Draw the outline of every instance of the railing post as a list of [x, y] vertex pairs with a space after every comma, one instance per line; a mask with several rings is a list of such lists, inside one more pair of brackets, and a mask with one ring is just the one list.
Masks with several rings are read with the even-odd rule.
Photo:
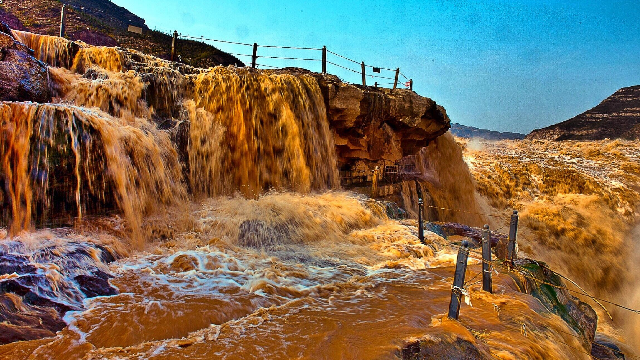
[[518, 218], [518, 213], [515, 209], [511, 217], [509, 237], [508, 241], [507, 250], [507, 263], [511, 266], [513, 266], [514, 261], [517, 257], [516, 248], [517, 241], [516, 236], [517, 236]]
[[420, 241], [424, 244], [424, 230], [422, 218], [424, 201], [423, 203], [423, 196], [420, 184], [419, 184], [418, 180], [415, 180], [416, 190], [418, 198], [418, 236]]
[[177, 44], [177, 40], [178, 34], [176, 30], [174, 30], [172, 41], [171, 50], [171, 60], [172, 62], [175, 61], [176, 48]]
[[467, 265], [467, 260], [469, 252], [468, 246], [468, 242], [465, 240], [459, 250], [457, 257], [456, 268], [455, 270], [450, 303], [448, 317], [452, 319], [458, 320], [462, 294], [463, 292], [464, 281]]
[[322, 73], [325, 74], [327, 73], [327, 51], [326, 46], [323, 46], [322, 51]]
[[491, 241], [490, 234], [489, 225], [485, 225], [482, 235], [482, 254], [483, 262], [482, 266], [483, 272], [483, 290], [487, 292], [492, 293], [492, 276], [491, 247]]
[[362, 85], [365, 86], [366, 86], [366, 81], [365, 64], [363, 60], [361, 64], [362, 74]]
[[397, 68], [395, 74], [395, 78], [393, 87], [394, 91], [397, 87], [399, 76], [400, 71], [399, 68]]
[[254, 43], [253, 46], [252, 63], [252, 68], [256, 68], [257, 53], [257, 49], [258, 47], [257, 43]]
[[59, 36], [62, 37], [66, 36], [65, 35], [65, 20], [66, 6], [64, 3], [61, 10], [60, 32]]

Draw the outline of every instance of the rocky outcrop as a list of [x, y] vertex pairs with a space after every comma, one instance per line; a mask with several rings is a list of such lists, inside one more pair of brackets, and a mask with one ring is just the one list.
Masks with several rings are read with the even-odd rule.
[[554, 272], [544, 263], [529, 259], [519, 259], [515, 261], [516, 272], [511, 273], [514, 278], [523, 292], [530, 294], [537, 298], [548, 310], [559, 316], [582, 337], [583, 343], [586, 348], [590, 350], [594, 341], [596, 332], [598, 318], [596, 312], [587, 304], [572, 295], [563, 283], [559, 276]]
[[115, 260], [116, 254], [103, 246], [87, 243], [72, 243], [63, 244], [58, 241], [45, 242], [35, 250], [28, 250], [23, 243], [18, 241], [0, 242], [0, 344], [41, 338], [51, 336], [66, 326], [63, 318], [66, 312], [83, 309], [83, 300], [91, 297], [113, 295], [117, 294], [117, 290], [110, 285], [108, 281], [111, 276], [106, 265]]
[[405, 156], [415, 154], [432, 140], [445, 133], [450, 128], [450, 122], [445, 110], [434, 101], [405, 89], [388, 89], [344, 83], [335, 76], [315, 74], [324, 95], [328, 116], [335, 138], [336, 149], [339, 161], [343, 164], [351, 164], [358, 160], [378, 161], [383, 160], [396, 161]]
[[545, 128], [532, 131], [526, 138], [531, 139], [560, 140], [584, 140], [623, 139], [640, 139], [640, 85], [620, 89], [595, 107], [571, 119]]
[[0, 67], [0, 101], [22, 101], [45, 102], [49, 101], [51, 97], [49, 86], [47, 66], [33, 57], [33, 52], [23, 45], [15, 40], [6, 24], [0, 22]]

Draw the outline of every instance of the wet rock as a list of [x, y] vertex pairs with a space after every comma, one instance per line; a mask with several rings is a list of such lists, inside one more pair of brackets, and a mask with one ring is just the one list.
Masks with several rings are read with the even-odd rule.
[[49, 85], [48, 69], [46, 65], [33, 57], [31, 51], [23, 45], [17, 42], [13, 37], [10, 32], [6, 32], [8, 27], [4, 23], [0, 28], [0, 101], [29, 101], [45, 103], [51, 100], [51, 96]]
[[106, 263], [115, 260], [116, 255], [105, 246], [75, 242], [42, 244], [38, 249], [30, 250], [18, 241], [8, 241], [0, 243], [0, 344], [23, 340], [31, 340], [53, 335], [66, 326], [62, 319], [67, 311], [82, 310], [84, 298], [114, 295], [118, 293], [116, 289], [110, 285], [108, 280], [112, 277], [107, 271]]
[[37, 339], [54, 336], [56, 332], [63, 329], [66, 325], [60, 316], [58, 312], [50, 308], [34, 306], [30, 306], [23, 304], [20, 298], [6, 294], [0, 294], [0, 344], [5, 344], [16, 341], [21, 341]]
[[559, 316], [582, 337], [584, 345], [590, 350], [595, 338], [597, 323], [597, 315], [591, 306], [581, 301], [572, 295], [564, 285], [560, 277], [550, 270], [545, 263], [529, 259], [519, 259], [515, 261], [515, 267], [516, 271], [510, 273], [522, 291], [535, 297], [550, 311]]
[[36, 267], [30, 263], [28, 258], [24, 256], [4, 253], [5, 254], [0, 254], [0, 275], [10, 274], [15, 273], [21, 274], [26, 273], [33, 273], [36, 271]]
[[279, 244], [290, 243], [290, 232], [288, 226], [282, 223], [274, 225], [267, 224], [266, 222], [259, 220], [247, 220], [240, 224], [239, 230], [238, 243], [239, 245], [253, 248], [268, 248], [273, 247]]
[[614, 360], [625, 359], [625, 356], [616, 345], [609, 342], [604, 341], [600, 340], [596, 340], [593, 344], [591, 352], [591, 356], [595, 359], [602, 360]]
[[426, 339], [414, 342], [407, 345], [402, 349], [401, 354], [403, 360], [426, 360], [430, 359], [437, 360], [447, 359], [466, 360], [479, 360], [488, 359], [476, 348], [474, 344], [466, 340], [457, 337], [455, 340], [434, 339]]
[[102, 271], [98, 270], [93, 274], [83, 274], [79, 275], [74, 278], [79, 287], [81, 292], [87, 297], [106, 296], [114, 295], [118, 294], [117, 290], [110, 285], [108, 281], [112, 276]]

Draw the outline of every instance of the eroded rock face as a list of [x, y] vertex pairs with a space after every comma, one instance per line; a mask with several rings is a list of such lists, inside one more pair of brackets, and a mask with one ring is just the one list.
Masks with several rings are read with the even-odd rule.
[[520, 287], [523, 292], [530, 294], [539, 299], [544, 306], [550, 311], [558, 315], [581, 336], [585, 346], [590, 350], [595, 338], [598, 318], [596, 312], [587, 304], [572, 295], [563, 283], [559, 276], [555, 273], [544, 263], [529, 259], [519, 259], [514, 262], [518, 272], [512, 275]]
[[350, 164], [357, 160], [379, 161], [384, 160], [395, 161], [405, 156], [415, 154], [432, 140], [445, 133], [450, 128], [450, 121], [444, 109], [432, 100], [405, 89], [387, 89], [343, 83], [336, 76], [315, 74], [324, 95], [329, 121], [334, 132], [336, 148], [339, 160], [343, 164]]
[[7, 25], [3, 23], [0, 27], [0, 101], [21, 101], [46, 102], [50, 101], [51, 97], [49, 85], [48, 69], [46, 65], [36, 59], [32, 55], [32, 51], [15, 40], [11, 34]]
[[563, 140], [590, 140], [621, 139], [633, 140], [640, 139], [640, 85], [620, 89], [595, 107], [566, 121], [533, 131], [527, 135], [526, 139]]

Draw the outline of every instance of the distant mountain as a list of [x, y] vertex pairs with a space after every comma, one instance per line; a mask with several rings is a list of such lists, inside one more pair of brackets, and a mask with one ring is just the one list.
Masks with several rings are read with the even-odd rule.
[[[59, 35], [60, 23], [60, 14], [63, 3], [67, 5], [66, 18], [66, 37], [71, 40], [80, 40], [92, 45], [101, 46], [118, 46], [136, 50], [165, 59], [170, 58], [172, 36], [158, 31], [150, 30], [145, 23], [144, 19], [117, 5], [108, 0], [1, 0], [0, 5], [0, 20], [6, 23], [13, 29], [48, 35]], [[233, 65], [244, 66], [243, 62], [233, 56], [205, 43], [188, 40], [179, 40], [177, 46], [177, 52], [183, 63], [203, 68], [219, 65]], [[140, 34], [127, 31], [130, 24], [142, 29], [144, 33]]]
[[482, 129], [474, 127], [467, 126], [455, 123], [451, 123], [451, 127], [449, 131], [455, 136], [463, 138], [479, 138], [489, 140], [515, 140], [524, 139], [525, 135], [524, 134], [509, 132], [501, 132], [490, 130]]
[[606, 138], [613, 139], [640, 139], [640, 85], [622, 88], [593, 108], [573, 118], [545, 128], [535, 130], [527, 135], [527, 139], [572, 140], [601, 140]]

